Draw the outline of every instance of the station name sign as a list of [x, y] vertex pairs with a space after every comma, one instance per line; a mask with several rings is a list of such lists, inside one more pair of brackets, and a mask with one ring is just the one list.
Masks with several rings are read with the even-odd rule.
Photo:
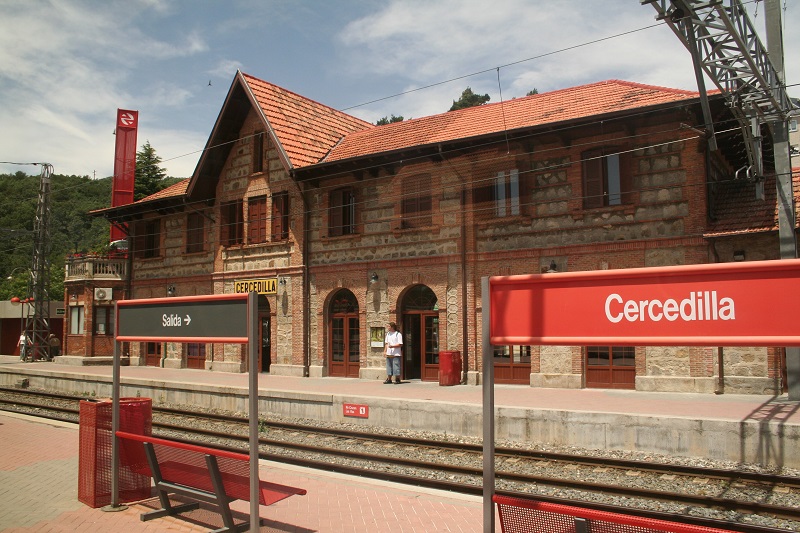
[[766, 346], [800, 346], [800, 329], [795, 310], [800, 297], [800, 259], [581, 272], [495, 277], [489, 279], [491, 312], [490, 327], [491, 343], [495, 345], [584, 345], [588, 344], [629, 345]]
[[255, 292], [259, 294], [276, 294], [277, 290], [277, 278], [265, 278], [263, 279], [239, 280], [234, 280], [234, 293], [240, 294], [243, 293]]

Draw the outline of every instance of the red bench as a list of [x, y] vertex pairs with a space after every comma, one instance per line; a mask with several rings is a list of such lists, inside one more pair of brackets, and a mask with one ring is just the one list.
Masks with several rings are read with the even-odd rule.
[[[140, 515], [141, 520], [145, 521], [169, 515], [173, 515], [199, 508], [199, 501], [175, 506], [171, 504], [168, 494], [173, 493], [218, 506], [225, 527], [216, 531], [223, 532], [246, 531], [249, 527], [249, 522], [235, 524], [230, 507], [231, 502], [237, 500], [250, 500], [250, 460], [249, 455], [219, 450], [148, 436], [119, 431], [117, 435], [120, 439], [120, 450], [121, 464], [127, 465], [135, 472], [153, 477], [162, 508]], [[270, 505], [293, 495], [305, 495], [307, 490], [260, 480], [259, 485], [259, 504]]]
[[577, 507], [498, 495], [494, 495], [493, 500], [498, 507], [502, 533], [527, 533], [533, 531], [553, 533], [637, 533], [735, 533], [733, 531], [678, 523]]

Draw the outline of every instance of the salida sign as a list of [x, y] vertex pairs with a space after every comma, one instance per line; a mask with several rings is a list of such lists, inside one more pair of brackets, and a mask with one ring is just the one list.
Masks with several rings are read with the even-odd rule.
[[491, 311], [491, 342], [496, 345], [515, 344], [572, 345], [581, 344], [644, 345], [769, 346], [800, 346], [800, 326], [795, 317], [797, 303], [800, 299], [800, 260], [770, 261], [516, 276], [489, 278]]

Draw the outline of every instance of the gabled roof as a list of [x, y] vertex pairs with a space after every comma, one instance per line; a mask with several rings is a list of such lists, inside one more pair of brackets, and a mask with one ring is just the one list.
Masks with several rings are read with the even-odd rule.
[[496, 134], [509, 131], [594, 117], [600, 117], [631, 110], [697, 99], [700, 93], [616, 80], [609, 80], [601, 82], [559, 90], [506, 101], [469, 108], [382, 126], [349, 134], [323, 159], [325, 163], [361, 157], [374, 154]]
[[353, 131], [374, 127], [369, 123], [257, 78], [237, 71], [227, 95], [188, 187], [187, 194], [194, 199], [212, 198], [223, 167], [233, 147], [242, 135], [242, 127], [249, 113], [255, 109], [263, 122], [263, 127], [275, 146], [284, 168], [291, 170], [315, 163], [345, 135]]
[[242, 73], [243, 78], [257, 102], [276, 140], [288, 157], [292, 167], [297, 168], [317, 163], [344, 136], [355, 131], [373, 129], [375, 126], [367, 122], [304, 97], [275, 85], [246, 74]]
[[[709, 238], [778, 231], [779, 227], [776, 180], [774, 175], [768, 175], [764, 183], [764, 200], [756, 199], [754, 184], [742, 179], [723, 182], [718, 185], [718, 193], [716, 197], [716, 208], [717, 220], [709, 225], [708, 229], [703, 236]], [[800, 200], [800, 167], [792, 168], [793, 180], [793, 191], [796, 206]], [[795, 220], [795, 228], [798, 228], [798, 220]]]
[[[500, 134], [504, 132], [610, 116], [641, 109], [650, 109], [698, 99], [699, 93], [617, 80], [609, 80], [451, 112], [376, 127], [367, 122], [242, 72], [237, 72], [192, 178], [133, 204], [184, 196], [190, 201], [212, 198], [223, 166], [249, 112], [254, 108], [261, 114], [266, 130], [277, 147], [285, 166], [289, 169], [319, 168], [328, 163], [462, 140]], [[118, 207], [100, 211], [116, 211]]]

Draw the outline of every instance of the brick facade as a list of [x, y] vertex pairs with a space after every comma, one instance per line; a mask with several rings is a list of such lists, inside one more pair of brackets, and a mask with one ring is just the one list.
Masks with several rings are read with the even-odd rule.
[[[235, 280], [269, 278], [280, 280], [276, 293], [262, 296], [259, 312], [269, 319], [270, 373], [321, 376], [351, 375], [370, 380], [385, 377], [383, 347], [371, 345], [371, 331], [398, 322], [407, 340], [404, 376], [436, 380], [435, 351], [454, 350], [462, 354], [466, 382], [478, 384], [483, 364], [481, 350], [481, 280], [483, 276], [538, 273], [554, 266], [557, 272], [680, 265], [732, 260], [733, 250], [746, 249], [753, 259], [776, 257], [777, 241], [767, 236], [737, 236], [710, 241], [703, 235], [709, 226], [708, 157], [705, 140], [684, 125], [697, 123], [697, 102], [604, 121], [588, 120], [556, 129], [531, 130], [403, 152], [300, 168], [287, 165], [287, 148], [266, 135], [262, 146], [254, 136], [268, 129], [254, 107], [241, 119], [234, 143], [214, 178], [213, 194], [202, 202], [188, 203], [168, 214], [142, 209], [141, 217], [160, 220], [163, 234], [161, 254], [152, 259], [134, 259], [132, 298], [161, 297], [171, 283], [179, 296], [232, 292]], [[640, 390], [762, 393], [780, 390], [780, 349], [728, 348], [722, 351], [723, 383], [719, 378], [719, 350], [705, 347], [636, 347], [630, 385]], [[586, 387], [587, 356], [584, 346], [532, 346], [529, 363], [511, 364], [515, 382], [544, 387]], [[249, 200], [266, 195], [266, 212], [272, 214], [276, 194], [288, 194], [289, 226], [287, 238], [250, 243]], [[588, 192], [587, 168], [604, 148], [600, 161], [607, 173], [618, 172], [624, 189], [617, 198], [597, 207]], [[208, 346], [205, 369], [240, 372], [247, 369], [241, 346]], [[185, 254], [187, 213], [198, 211], [208, 218], [203, 252]], [[226, 204], [242, 201], [242, 243], [223, 243]], [[169, 344], [164, 365], [186, 367], [185, 345]], [[253, 150], [257, 145], [264, 147], [262, 171]], [[141, 360], [142, 346], [131, 346], [131, 355]], [[722, 157], [717, 164], [730, 169], [733, 164]]]

